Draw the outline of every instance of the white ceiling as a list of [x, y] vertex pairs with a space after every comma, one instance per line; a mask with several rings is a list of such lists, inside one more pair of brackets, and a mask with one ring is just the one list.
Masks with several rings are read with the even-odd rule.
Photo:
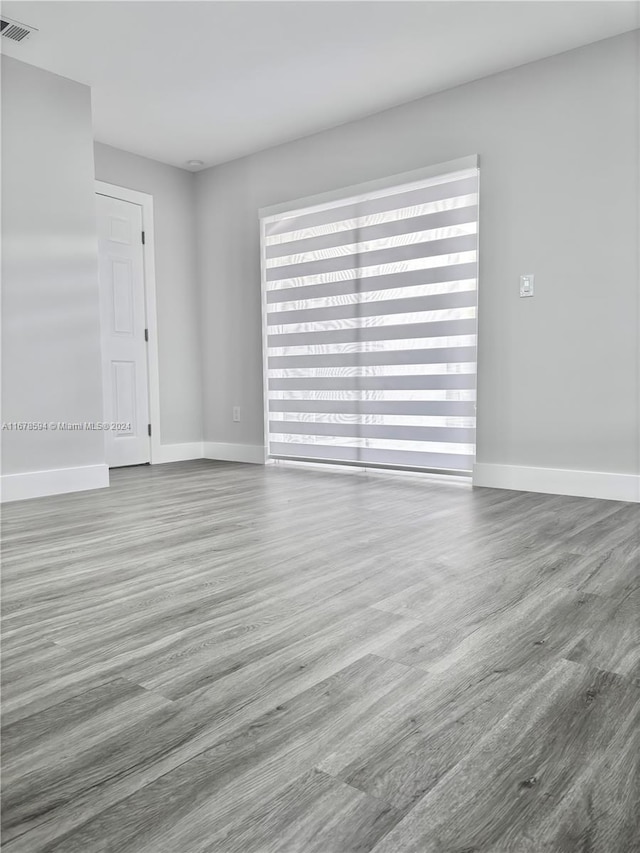
[[328, 0], [206, 2], [137, 1], [105, 2], [39, 2], [8, 0], [2, 4], [3, 14], [39, 28], [39, 32], [20, 45], [2, 39], [5, 54], [92, 86], [95, 137], [99, 141], [181, 167], [190, 159], [201, 159], [208, 166], [358, 118], [415, 98], [639, 27], [640, 2], [597, 2], [512, 2], [401, 0]]

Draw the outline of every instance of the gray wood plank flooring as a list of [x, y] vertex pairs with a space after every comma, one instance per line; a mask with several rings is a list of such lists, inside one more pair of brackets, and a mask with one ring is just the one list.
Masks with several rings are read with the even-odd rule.
[[485, 489], [421, 478], [197, 461], [113, 471], [111, 489], [7, 504], [2, 511], [3, 687], [3, 850], [8, 853], [456, 853], [630, 853], [640, 850], [640, 505]]

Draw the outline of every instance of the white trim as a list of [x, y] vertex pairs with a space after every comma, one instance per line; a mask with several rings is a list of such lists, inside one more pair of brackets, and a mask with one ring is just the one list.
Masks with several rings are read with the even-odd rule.
[[479, 427], [478, 410], [478, 398], [479, 394], [478, 379], [480, 375], [480, 364], [482, 356], [482, 345], [480, 335], [481, 303], [481, 269], [480, 265], [481, 251], [481, 216], [482, 212], [481, 205], [481, 171], [478, 166], [477, 171], [477, 204], [476, 227], [476, 296], [475, 333], [476, 337], [475, 360], [475, 378], [474, 389], [475, 393], [474, 414], [475, 420], [474, 461], [477, 456]]
[[104, 488], [109, 486], [109, 470], [106, 464], [94, 465], [1, 475], [0, 482], [1, 502], [8, 502], [66, 493]]
[[167, 463], [204, 458], [204, 450], [202, 442], [193, 442], [189, 443], [181, 443], [164, 445], [160, 445], [153, 463]]
[[265, 464], [265, 447], [260, 445], [236, 444], [204, 441], [203, 444], [203, 454], [206, 459], [249, 463], [258, 464]]
[[142, 209], [142, 226], [146, 237], [143, 247], [146, 326], [150, 332], [147, 350], [149, 407], [149, 416], [152, 429], [150, 448], [150, 463], [155, 464], [162, 461], [160, 420], [160, 392], [156, 298], [155, 255], [155, 241], [153, 203], [153, 195], [95, 180], [95, 193], [139, 205]]
[[265, 219], [259, 218], [260, 240], [261, 295], [261, 308], [262, 358], [262, 379], [263, 401], [263, 439], [265, 454], [265, 460], [269, 458], [270, 453], [269, 444], [269, 406], [268, 383], [268, 336], [267, 311], [268, 307], [267, 298], [267, 284], [265, 262]]
[[473, 471], [473, 486], [506, 489], [631, 502], [640, 502], [640, 475], [519, 466], [484, 463], [475, 463]]
[[475, 154], [442, 163], [435, 164], [410, 171], [369, 181], [348, 187], [344, 187], [302, 198], [264, 207], [259, 209], [259, 218], [266, 219], [292, 210], [309, 212], [307, 208], [321, 209], [325, 206], [333, 206], [334, 202], [343, 199], [350, 199], [354, 196], [361, 196], [383, 192], [389, 188], [426, 180], [438, 176], [465, 170], [479, 168], [479, 156]]

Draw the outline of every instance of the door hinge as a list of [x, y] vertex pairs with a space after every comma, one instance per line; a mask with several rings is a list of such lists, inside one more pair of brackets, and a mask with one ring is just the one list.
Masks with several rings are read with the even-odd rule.
[[148, 432], [149, 438], [152, 434], [152, 428], [150, 422], [148, 425]]
[[143, 230], [141, 233], [141, 239], [143, 246], [145, 243], [145, 233]]
[[145, 328], [144, 332], [144, 336], [145, 342], [148, 342], [149, 340], [149, 332], [147, 328]]

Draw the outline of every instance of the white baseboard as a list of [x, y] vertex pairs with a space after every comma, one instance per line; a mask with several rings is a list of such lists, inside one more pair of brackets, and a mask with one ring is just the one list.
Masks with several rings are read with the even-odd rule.
[[265, 451], [264, 446], [260, 445], [236, 444], [204, 441], [204, 458], [215, 460], [229, 461], [261, 464], [265, 464]]
[[76, 467], [1, 475], [0, 480], [0, 499], [4, 502], [17, 501], [27, 499], [72, 492], [104, 488], [109, 486], [109, 470], [106, 464]]
[[473, 471], [473, 486], [507, 489], [632, 502], [640, 502], [640, 475], [517, 466], [485, 463], [475, 463]]
[[183, 443], [159, 445], [154, 452], [152, 460], [153, 464], [159, 464], [204, 458], [203, 442], [191, 442], [189, 443]]

